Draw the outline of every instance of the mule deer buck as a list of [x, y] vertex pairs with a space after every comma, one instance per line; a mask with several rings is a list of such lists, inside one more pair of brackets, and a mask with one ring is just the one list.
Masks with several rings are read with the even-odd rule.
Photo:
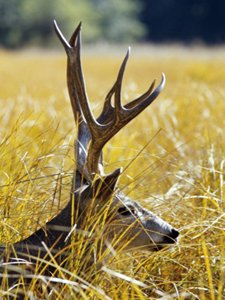
[[[118, 191], [116, 185], [123, 169], [117, 169], [109, 175], [104, 175], [102, 148], [121, 129], [153, 102], [163, 89], [165, 82], [165, 76], [163, 75], [160, 83], [154, 90], [154, 81], [145, 94], [123, 106], [121, 99], [121, 88], [125, 69], [129, 56], [129, 50], [123, 61], [114, 85], [106, 96], [102, 112], [96, 120], [92, 113], [86, 92], [80, 57], [81, 43], [81, 23], [76, 29], [68, 42], [65, 38], [54, 20], [54, 26], [56, 33], [64, 48], [67, 55], [67, 84], [75, 121], [78, 131], [74, 146], [76, 163], [72, 185], [70, 201], [62, 211], [42, 228], [36, 231], [29, 237], [13, 245], [4, 256], [2, 267], [7, 267], [9, 273], [15, 272], [14, 266], [20, 267], [28, 262], [35, 266], [37, 257], [49, 259], [53, 256], [58, 263], [62, 264], [65, 257], [68, 253], [68, 246], [71, 242], [72, 233], [84, 229], [92, 215], [98, 213], [102, 210], [107, 210], [107, 215], [104, 220], [103, 239], [106, 248], [115, 238], [119, 238], [118, 246], [124, 250], [139, 250], [156, 251], [176, 242], [179, 232], [167, 223], [139, 204]], [[52, 273], [50, 265], [47, 270]], [[9, 270], [11, 266], [13, 271]], [[89, 228], [94, 225], [90, 224]]]

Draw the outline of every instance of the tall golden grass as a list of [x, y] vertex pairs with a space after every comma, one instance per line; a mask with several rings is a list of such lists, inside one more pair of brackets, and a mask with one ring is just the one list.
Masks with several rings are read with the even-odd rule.
[[[198, 49], [162, 48], [142, 49], [133, 55], [128, 66], [123, 86], [124, 102], [136, 97], [148, 88], [149, 83], [155, 78], [159, 79], [162, 71], [166, 74], [167, 82], [165, 90], [151, 106], [118, 134], [104, 149], [104, 158], [107, 172], [118, 166], [124, 166], [124, 171], [119, 184], [124, 193], [139, 201], [146, 207], [161, 216], [180, 230], [181, 235], [179, 244], [170, 249], [151, 254], [141, 252], [126, 254], [116, 253], [105, 261], [105, 267], [99, 270], [92, 266], [79, 279], [75, 276], [85, 263], [84, 252], [85, 239], [81, 237], [76, 243], [77, 252], [70, 256], [68, 269], [59, 268], [59, 274], [53, 278], [50, 287], [50, 292], [42, 287], [37, 290], [38, 269], [26, 294], [26, 298], [35, 296], [41, 299], [216, 299], [222, 300], [225, 294], [225, 176], [225, 140], [224, 136], [225, 124], [225, 57], [221, 49]], [[0, 232], [1, 244], [10, 243], [22, 239], [44, 224], [64, 206], [69, 198], [71, 180], [74, 166], [73, 143], [75, 128], [66, 87], [65, 70], [66, 61], [64, 54], [47, 52], [19, 52], [11, 53], [1, 51], [0, 56], [0, 198]], [[98, 113], [102, 106], [104, 97], [114, 82], [122, 57], [110, 53], [102, 56], [86, 54], [83, 61], [88, 92], [94, 112]], [[96, 263], [105, 259], [99, 255]], [[1, 289], [0, 295], [7, 293]]]

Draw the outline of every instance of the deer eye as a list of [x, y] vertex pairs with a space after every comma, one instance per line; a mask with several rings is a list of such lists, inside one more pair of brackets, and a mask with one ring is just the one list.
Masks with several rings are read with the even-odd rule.
[[135, 214], [135, 209], [133, 207], [129, 207], [123, 206], [124, 207], [120, 207], [118, 210], [118, 213], [123, 216], [126, 217], [128, 217]]

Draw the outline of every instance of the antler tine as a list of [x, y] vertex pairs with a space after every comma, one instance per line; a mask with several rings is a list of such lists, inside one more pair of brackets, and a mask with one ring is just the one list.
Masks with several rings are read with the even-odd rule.
[[[78, 124], [83, 120], [82, 115], [80, 108], [79, 101], [76, 91], [75, 92], [72, 88], [71, 90], [70, 73], [69, 63], [68, 61], [67, 76], [67, 80], [68, 88], [70, 96], [71, 103], [75, 120], [76, 123]], [[81, 27], [81, 22], [78, 26], [74, 32], [71, 38], [69, 44], [68, 42], [64, 36], [59, 28], [57, 23], [55, 19], [53, 22], [53, 23], [55, 31], [65, 50], [67, 54], [68, 60], [71, 55], [72, 50], [75, 44], [75, 42], [76, 40]]]
[[155, 84], [154, 80], [148, 91], [144, 94], [143, 95], [127, 104], [123, 109], [123, 112], [122, 112], [124, 120], [124, 126], [139, 114], [149, 105], [156, 99], [163, 89], [165, 85], [166, 79], [164, 73], [162, 73], [162, 76], [161, 81], [157, 87], [153, 90]]
[[154, 80], [147, 91], [136, 99], [130, 102], [123, 106], [127, 109], [133, 108], [134, 107], [139, 103], [143, 101], [145, 99], [150, 96], [154, 88], [156, 80]]
[[[166, 81], [166, 79], [164, 73], [162, 73], [162, 76], [161, 81], [158, 86], [154, 89], [154, 91], [149, 94], [151, 95], [146, 95], [149, 93], [148, 92], [138, 98], [139, 99], [134, 100], [126, 105], [124, 111], [130, 112], [130, 114], [128, 118], [128, 122], [138, 115], [139, 114], [149, 105], [156, 99], [163, 89], [165, 85]], [[149, 90], [150, 91], [151, 90], [152, 92], [155, 82], [153, 82]]]
[[126, 66], [127, 62], [129, 58], [130, 52], [130, 47], [129, 47], [125, 57], [121, 65], [118, 75], [115, 85], [115, 116], [116, 118], [120, 116], [121, 108], [122, 110], [121, 99], [121, 94], [122, 82]]
[[[82, 22], [80, 22], [72, 35], [69, 41], [69, 43], [71, 47], [75, 46], [76, 41], [80, 31], [81, 31]], [[80, 53], [80, 49], [79, 47], [79, 51]]]
[[[88, 98], [85, 87], [85, 83], [82, 69], [80, 56], [81, 42], [81, 22], [78, 27], [75, 31], [76, 32], [77, 30], [77, 35], [76, 37], [74, 32], [71, 38], [71, 42], [74, 42], [75, 44], [73, 48], [74, 50], [71, 55], [72, 57], [72, 63], [74, 58], [75, 58], [75, 64], [73, 69], [71, 64], [71, 71], [75, 71], [74, 73], [74, 77], [73, 79], [70, 73], [70, 76], [71, 80], [74, 79], [73, 82], [70, 82], [71, 86], [71, 89], [74, 85], [76, 89], [77, 87], [77, 93], [79, 105], [85, 119], [87, 125], [93, 132], [96, 127], [97, 124], [90, 107]], [[68, 78], [69, 80], [69, 75]]]
[[69, 44], [60, 30], [58, 26], [56, 21], [54, 19], [54, 27], [57, 34], [64, 47], [67, 54], [68, 59], [67, 74], [67, 83], [74, 115], [76, 123], [80, 124], [79, 123], [84, 121], [84, 117], [89, 127], [94, 127], [96, 123], [91, 111], [89, 104], [88, 97], [86, 93], [85, 84], [82, 70], [80, 57], [81, 41], [81, 21], [70, 38]]
[[121, 101], [121, 94], [122, 82], [127, 62], [129, 58], [130, 52], [130, 46], [122, 63], [118, 73], [117, 79], [115, 83], [108, 93], [105, 99], [105, 101], [102, 112], [99, 116], [97, 120], [98, 122], [103, 123], [107, 123], [109, 118], [107, 117], [111, 116], [114, 111], [114, 109], [111, 103], [112, 97], [114, 93], [115, 99], [115, 108], [116, 112], [115, 116], [118, 116], [122, 106]]
[[53, 20], [53, 25], [56, 33], [58, 37], [65, 49], [66, 53], [69, 51], [67, 50], [71, 48], [70, 45], [63, 35], [60, 29], [59, 28], [57, 23], [56, 20]]

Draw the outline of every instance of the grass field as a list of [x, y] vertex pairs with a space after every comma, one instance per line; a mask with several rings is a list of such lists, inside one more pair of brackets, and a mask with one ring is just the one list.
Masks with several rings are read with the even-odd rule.
[[[202, 299], [224, 299], [225, 295], [225, 132], [225, 60], [224, 49], [183, 49], [163, 46], [163, 49], [151, 48], [140, 49], [131, 56], [123, 85], [124, 102], [133, 99], [146, 90], [154, 78], [160, 79], [161, 72], [165, 72], [167, 79], [166, 88], [156, 101], [131, 123], [122, 130], [105, 148], [104, 156], [107, 172], [118, 166], [123, 166], [125, 170], [118, 185], [125, 193], [168, 221], [181, 231], [179, 244], [170, 249], [154, 253], [115, 253], [114, 257], [107, 261], [104, 269], [93, 274], [94, 266], [83, 276], [83, 283], [77, 283], [73, 275], [80, 266], [75, 257], [75, 268], [70, 270], [61, 270], [51, 291], [51, 295], [39, 294], [38, 299]], [[38, 52], [20, 52], [10, 53], [2, 51], [0, 55], [0, 188], [0, 244], [17, 241], [27, 236], [53, 216], [69, 200], [70, 186], [74, 166], [73, 145], [75, 129], [67, 91], [65, 75], [66, 61], [64, 53]], [[96, 116], [102, 106], [104, 97], [113, 84], [125, 51], [121, 51], [121, 56], [117, 53], [97, 55], [89, 51], [83, 58], [84, 69], [89, 97]], [[37, 293], [35, 277], [27, 295], [31, 299]]]

